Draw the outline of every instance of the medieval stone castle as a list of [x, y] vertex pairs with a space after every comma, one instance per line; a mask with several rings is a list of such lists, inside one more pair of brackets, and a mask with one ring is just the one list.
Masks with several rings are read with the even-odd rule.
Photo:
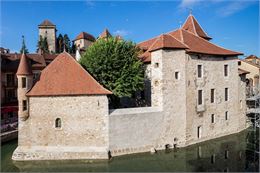
[[239, 132], [246, 128], [245, 84], [244, 80], [245, 74], [238, 69], [238, 57], [241, 53], [222, 48], [210, 42], [210, 38], [201, 27], [194, 16], [190, 15], [182, 27], [138, 44], [144, 52], [140, 56], [146, 67], [145, 96], [151, 100], [151, 107], [145, 107], [117, 109], [109, 110], [107, 95], [112, 93], [97, 82], [87, 71], [83, 69], [73, 57], [65, 52], [57, 56], [42, 72], [38, 80], [33, 81], [32, 72], [26, 54], [22, 55], [17, 73], [18, 83], [19, 117], [19, 131], [18, 146], [13, 155], [12, 160], [48, 160], [71, 159], [107, 159], [112, 156], [142, 152], [154, 151], [167, 148], [182, 147], [219, 137]]

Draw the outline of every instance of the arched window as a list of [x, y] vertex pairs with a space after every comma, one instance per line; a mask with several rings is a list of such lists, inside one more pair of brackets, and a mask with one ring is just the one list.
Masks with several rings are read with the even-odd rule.
[[55, 128], [61, 128], [61, 119], [59, 118], [58, 117], [55, 121]]

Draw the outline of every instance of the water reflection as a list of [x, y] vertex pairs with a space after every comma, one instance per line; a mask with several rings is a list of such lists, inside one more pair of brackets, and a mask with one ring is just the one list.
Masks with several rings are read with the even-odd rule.
[[13, 162], [10, 161], [10, 157], [14, 149], [16, 144], [15, 142], [3, 145], [2, 148], [4, 151], [2, 157], [2, 167], [3, 171], [31, 171], [35, 172], [40, 171], [70, 172], [74, 171], [81, 172], [102, 172], [106, 171], [117, 172], [117, 171], [124, 172], [140, 172], [151, 171], [155, 172], [164, 171], [171, 172], [175, 171], [198, 172], [230, 172], [259, 171], [259, 155], [254, 152], [255, 147], [248, 143], [248, 141], [255, 142], [255, 136], [259, 141], [259, 136], [251, 131], [249, 129], [238, 134], [229, 136], [195, 145], [190, 146], [182, 149], [177, 149], [164, 151], [160, 151], [155, 154], [145, 153], [128, 155], [116, 157], [109, 161], [88, 161], [84, 160], [72, 161], [47, 161]]

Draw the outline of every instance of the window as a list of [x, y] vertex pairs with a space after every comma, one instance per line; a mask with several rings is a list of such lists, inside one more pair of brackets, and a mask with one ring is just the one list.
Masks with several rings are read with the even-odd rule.
[[158, 68], [159, 67], [159, 63], [155, 63], [155, 68]]
[[26, 78], [24, 77], [22, 77], [22, 88], [26, 88]]
[[225, 101], [228, 101], [228, 96], [229, 92], [228, 94], [228, 88], [225, 88]]
[[23, 111], [26, 111], [27, 109], [27, 101], [25, 100], [24, 99], [22, 103], [23, 109]]
[[215, 115], [213, 114], [211, 114], [211, 123], [215, 123]]
[[61, 128], [61, 119], [59, 118], [58, 117], [55, 121], [55, 128]]
[[202, 90], [198, 90], [198, 105], [201, 105], [202, 103]]
[[198, 79], [199, 78], [203, 77], [202, 76], [202, 65], [198, 65], [197, 68]]
[[224, 65], [224, 75], [225, 77], [228, 76], [228, 65]]
[[14, 81], [15, 77], [14, 79], [14, 74], [6, 74], [6, 78], [7, 86], [14, 86], [15, 81], [14, 83]]
[[215, 89], [211, 89], [211, 103], [214, 103], [215, 101]]
[[197, 131], [197, 137], [200, 138], [201, 138], [202, 134], [202, 126], [198, 126]]
[[179, 72], [175, 72], [175, 79], [179, 80]]
[[241, 66], [241, 61], [238, 61], [238, 66]]
[[225, 120], [228, 120], [229, 119], [228, 112], [227, 110], [225, 113]]

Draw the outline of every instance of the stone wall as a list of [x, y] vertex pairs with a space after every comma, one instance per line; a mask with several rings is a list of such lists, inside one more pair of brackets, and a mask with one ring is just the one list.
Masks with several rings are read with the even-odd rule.
[[[240, 82], [238, 75], [238, 69], [237, 58], [233, 57], [228, 58], [207, 56], [200, 57], [193, 55], [187, 55], [187, 67], [186, 71], [187, 77], [187, 83], [186, 87], [187, 95], [187, 117], [186, 134], [187, 140], [186, 145], [188, 145], [226, 135], [238, 132], [245, 128], [245, 123], [244, 119], [245, 115], [243, 110], [239, 108], [240, 100], [245, 100], [245, 97], [241, 95], [244, 98], [240, 98]], [[202, 90], [203, 94], [203, 101], [202, 105], [198, 105], [198, 90]], [[197, 65], [202, 65], [202, 78], [197, 77]], [[215, 89], [215, 94], [214, 103], [211, 103], [211, 89]], [[224, 65], [228, 65], [228, 76], [224, 77]], [[228, 101], [224, 101], [225, 93], [225, 88], [228, 88]], [[198, 138], [198, 128], [200, 125], [202, 129], [201, 138]], [[213, 113], [215, 118], [215, 123], [211, 123], [211, 117]], [[228, 120], [225, 119], [225, 112], [228, 111]]]
[[[30, 97], [29, 100], [30, 104], [29, 105], [30, 112], [29, 117], [26, 121], [19, 121], [19, 145], [14, 154], [12, 159], [19, 160], [28, 160], [32, 159], [37, 160], [68, 159], [87, 159], [91, 158], [102, 159], [108, 159], [108, 101], [106, 96], [93, 95], [95, 96], [78, 96], [56, 97]], [[61, 128], [55, 128], [55, 121], [57, 118], [61, 118]]]
[[76, 46], [77, 47], [87, 49], [91, 44], [92, 46], [93, 42], [85, 39], [78, 39], [80, 40], [75, 40], [74, 43]]
[[42, 36], [42, 38], [47, 37], [48, 46], [50, 54], [51, 53], [55, 53], [56, 51], [56, 28], [54, 27], [49, 27], [45, 26], [47, 27], [40, 27], [39, 30], [39, 37]]
[[160, 148], [159, 141], [162, 129], [164, 124], [162, 124], [163, 119], [163, 115], [161, 111], [156, 108], [146, 107], [148, 108], [132, 108], [122, 109], [110, 110], [109, 121], [109, 148], [111, 152], [112, 156], [134, 153], [150, 151], [151, 148]]

